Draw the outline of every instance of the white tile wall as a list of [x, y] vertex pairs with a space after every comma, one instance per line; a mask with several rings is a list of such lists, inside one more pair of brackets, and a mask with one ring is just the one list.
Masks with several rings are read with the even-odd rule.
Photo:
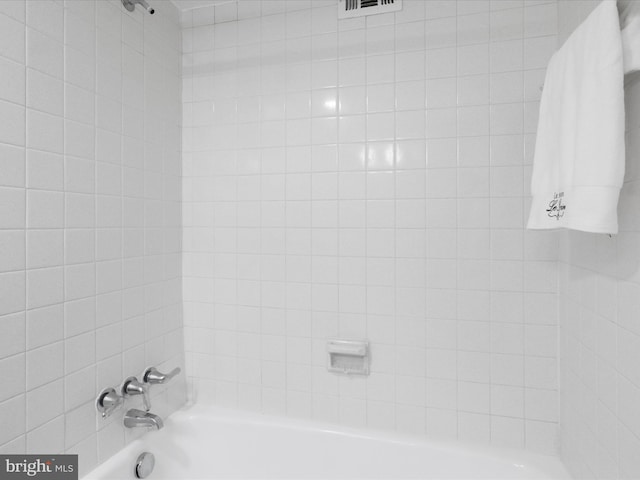
[[[149, 364], [175, 365], [184, 362], [181, 309], [180, 114], [180, 28], [177, 10], [168, 2], [157, 0], [155, 17], [127, 13], [118, 0], [0, 1], [0, 370], [3, 381], [0, 398], [0, 451], [22, 453], [79, 453], [81, 474], [106, 458], [130, 439], [115, 417], [107, 423], [98, 418], [92, 403], [101, 388], [118, 385], [126, 376], [139, 374]], [[184, 389], [179, 385], [156, 394], [154, 409], [165, 415], [184, 402]]]
[[[561, 371], [561, 398], [560, 421], [563, 459], [576, 478], [640, 478], [640, 465], [637, 452], [640, 447], [640, 432], [637, 413], [640, 388], [639, 347], [640, 237], [638, 160], [640, 156], [640, 124], [639, 120], [640, 82], [637, 74], [626, 76], [625, 88], [627, 157], [625, 181], [619, 204], [620, 233], [613, 237], [575, 232], [563, 235], [561, 246], [560, 281]], [[587, 1], [560, 1], [559, 6], [559, 24], [560, 40], [565, 39], [599, 2]]]
[[[556, 47], [557, 5], [554, 1], [405, 1], [403, 12], [337, 21], [336, 1], [242, 2], [183, 14], [183, 179], [185, 332], [188, 370], [195, 398], [225, 405], [364, 426], [555, 452], [557, 444], [557, 336], [556, 235], [523, 230], [540, 88], [548, 59]], [[372, 344], [372, 374], [367, 378], [347, 378], [326, 373], [325, 340], [336, 337], [368, 338]]]

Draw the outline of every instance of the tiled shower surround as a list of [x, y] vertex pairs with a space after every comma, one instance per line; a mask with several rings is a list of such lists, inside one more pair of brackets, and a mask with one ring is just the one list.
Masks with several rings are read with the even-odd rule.
[[[525, 231], [538, 106], [548, 58], [599, 1], [469, 0], [405, 0], [402, 12], [337, 21], [336, 0], [242, 0], [181, 13], [167, 0], [153, 0], [155, 16], [123, 10], [120, 0], [0, 0], [0, 379], [0, 453], [79, 453], [81, 474], [108, 458], [139, 433], [122, 429], [121, 413], [103, 422], [94, 411], [96, 393], [153, 364], [170, 369], [185, 362], [190, 396], [200, 401], [270, 413], [558, 453], [577, 478], [640, 478], [640, 326], [640, 217], [637, 161], [640, 156], [640, 74], [626, 77], [627, 174], [619, 205], [621, 234], [611, 237], [574, 232]], [[326, 371], [326, 339], [368, 339], [371, 343], [371, 376], [364, 378], [335, 375]], [[164, 417], [185, 402], [184, 375], [166, 388], [154, 387], [153, 411]]]
[[[405, 1], [402, 12], [338, 21], [335, 1], [242, 1], [183, 14], [183, 258], [187, 370], [194, 397], [228, 406], [376, 428], [423, 433], [430, 436], [528, 448], [553, 454], [557, 448], [558, 404], [557, 357], [557, 255], [560, 237], [555, 233], [525, 231], [530, 173], [539, 102], [546, 64], [557, 45], [557, 2], [544, 1]], [[364, 378], [340, 376], [326, 371], [326, 339], [336, 337], [371, 341], [371, 376]]]
[[[126, 12], [118, 0], [0, 1], [0, 453], [79, 453], [81, 474], [118, 451], [133, 435], [121, 427], [122, 411], [106, 421], [98, 418], [94, 404], [97, 393], [106, 386], [118, 387], [126, 376], [140, 375], [147, 365], [172, 367], [183, 363], [181, 275], [180, 29], [178, 12], [171, 3], [155, 0], [157, 14], [152, 18]], [[184, 402], [184, 378], [167, 389], [155, 389], [153, 404], [155, 412], [165, 416]]]
[[[614, 237], [566, 231], [562, 236], [559, 270], [560, 286], [560, 319], [561, 407], [560, 414], [562, 458], [576, 478], [640, 478], [640, 313], [640, 73], [625, 77], [626, 139], [627, 152], [625, 181], [619, 204], [620, 233]], [[599, 2], [577, 2], [563, 0], [559, 4], [559, 33], [562, 42]]]

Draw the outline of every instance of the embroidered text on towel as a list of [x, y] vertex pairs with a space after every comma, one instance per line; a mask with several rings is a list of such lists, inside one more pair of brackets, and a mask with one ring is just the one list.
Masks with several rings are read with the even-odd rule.
[[563, 217], [565, 212], [566, 206], [562, 203], [564, 195], [564, 192], [555, 192], [553, 199], [549, 203], [549, 208], [546, 209], [547, 213], [549, 217], [554, 217], [558, 220]]

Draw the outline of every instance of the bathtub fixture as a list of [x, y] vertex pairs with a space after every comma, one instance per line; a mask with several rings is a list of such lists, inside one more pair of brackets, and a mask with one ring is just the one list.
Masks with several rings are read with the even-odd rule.
[[122, 394], [124, 398], [130, 397], [131, 396], [142, 395], [144, 408], [148, 412], [151, 407], [149, 395], [148, 391], [149, 385], [138, 381], [134, 376], [126, 378], [122, 385]]
[[99, 394], [96, 400], [96, 407], [97, 411], [101, 414], [102, 418], [106, 418], [110, 416], [113, 412], [122, 406], [124, 401], [123, 397], [116, 392], [114, 388], [104, 388]]
[[150, 480], [196, 479], [326, 479], [420, 479], [567, 480], [571, 478], [557, 458], [514, 449], [447, 443], [430, 440], [421, 435], [392, 432], [375, 432], [300, 419], [284, 418], [258, 413], [245, 412], [198, 404], [178, 410], [166, 420], [166, 427], [158, 432], [141, 436], [86, 476], [82, 480], [124, 480], [133, 478], [131, 470], [141, 451], [153, 452], [159, 459]]
[[145, 370], [143, 377], [143, 382], [150, 384], [165, 384], [182, 371], [179, 367], [174, 368], [171, 372], [164, 374], [159, 371], [154, 367], [150, 367]]
[[332, 372], [347, 374], [369, 375], [369, 346], [368, 341], [335, 339], [332, 339], [327, 341], [328, 363], [328, 370]]
[[162, 419], [158, 416], [147, 411], [146, 412], [138, 409], [129, 409], [124, 416], [124, 427], [131, 428], [143, 427], [152, 428], [159, 430], [164, 426]]
[[135, 474], [137, 478], [143, 479], [149, 476], [152, 472], [154, 468], [155, 464], [155, 457], [152, 453], [148, 452], [144, 452], [138, 456], [135, 467]]
[[153, 15], [155, 12], [154, 8], [153, 8], [144, 0], [122, 0], [123, 5], [128, 11], [133, 12], [135, 9], [136, 4], [140, 4], [143, 8]]

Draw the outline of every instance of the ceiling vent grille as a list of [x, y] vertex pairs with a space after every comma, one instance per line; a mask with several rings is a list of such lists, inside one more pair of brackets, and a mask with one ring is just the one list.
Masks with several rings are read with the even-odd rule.
[[358, 17], [375, 14], [398, 11], [402, 9], [402, 0], [339, 0], [338, 7], [338, 19]]

